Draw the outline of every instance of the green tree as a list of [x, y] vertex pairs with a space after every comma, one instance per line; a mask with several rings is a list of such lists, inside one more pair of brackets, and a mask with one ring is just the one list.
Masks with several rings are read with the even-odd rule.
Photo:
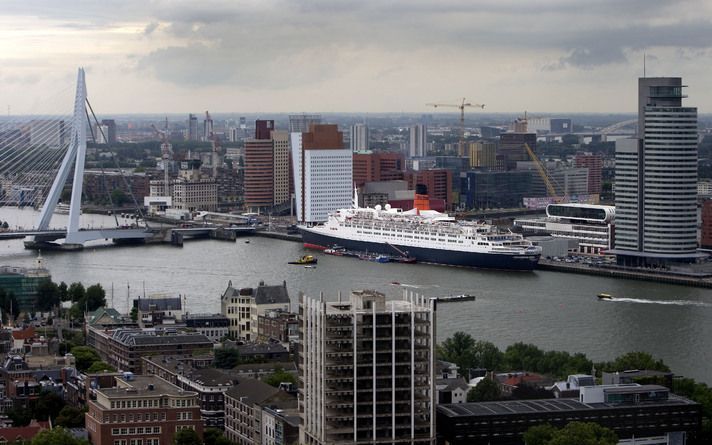
[[58, 289], [60, 300], [62, 302], [70, 300], [69, 291], [67, 284], [63, 281], [58, 285]]
[[68, 293], [69, 298], [72, 302], [76, 303], [84, 300], [86, 291], [83, 285], [79, 282], [74, 282], [69, 286]]
[[297, 380], [294, 375], [286, 371], [280, 367], [277, 367], [274, 372], [270, 374], [263, 377], [262, 381], [267, 384], [278, 388], [280, 384], [284, 382], [287, 383], [297, 384]]
[[63, 398], [54, 392], [46, 391], [42, 391], [38, 398], [35, 407], [34, 414], [38, 420], [47, 420], [56, 418], [65, 405]]
[[198, 434], [195, 430], [191, 429], [182, 429], [175, 434], [174, 439], [174, 445], [198, 445], [202, 443]]
[[504, 366], [508, 369], [513, 370], [532, 371], [537, 372], [540, 368], [539, 363], [543, 358], [545, 353], [535, 345], [519, 342], [512, 345], [508, 346], [504, 353]]
[[214, 363], [213, 361], [215, 367], [225, 369], [230, 369], [234, 367], [240, 363], [240, 359], [239, 352], [235, 349], [229, 349], [224, 348], [215, 350]]
[[101, 359], [97, 352], [92, 348], [88, 346], [77, 346], [72, 348], [70, 352], [75, 357], [77, 369], [83, 372], [90, 368], [94, 362], [101, 361]]
[[130, 313], [130, 317], [135, 323], [138, 319], [138, 308], [135, 306], [131, 309]]
[[0, 309], [2, 309], [2, 318], [4, 323], [7, 322], [11, 313], [15, 318], [19, 311], [18, 305], [17, 301], [13, 292], [8, 292], [4, 289], [0, 287]]
[[28, 409], [19, 408], [17, 409], [11, 409], [7, 411], [7, 415], [13, 422], [13, 426], [25, 426], [29, 424], [34, 417], [34, 413]]
[[107, 372], [116, 372], [116, 369], [110, 365], [102, 361], [95, 361], [87, 368], [86, 373], [98, 373], [106, 371]]
[[59, 287], [49, 279], [47, 280], [43, 280], [37, 287], [37, 309], [43, 312], [48, 312], [54, 307], [59, 305], [60, 300]]
[[37, 434], [31, 441], [31, 445], [89, 445], [89, 441], [82, 439], [78, 439], [71, 434], [68, 430], [62, 427], [57, 427], [50, 430], [44, 430]]
[[627, 353], [618, 357], [610, 364], [608, 369], [612, 371], [620, 371], [638, 369], [644, 369], [655, 370], [665, 372], [670, 372], [670, 368], [661, 360], [657, 360], [650, 354], [646, 352], [637, 351]]
[[223, 431], [219, 429], [215, 428], [205, 428], [203, 435], [203, 441], [204, 445], [232, 445], [233, 443], [223, 435]]
[[56, 425], [61, 426], [67, 428], [83, 428], [85, 425], [85, 411], [78, 408], [72, 406], [66, 405], [61, 410], [57, 416], [55, 421]]
[[468, 334], [460, 331], [443, 341], [437, 348], [438, 356], [443, 360], [454, 363], [459, 367], [461, 373], [466, 373], [467, 369], [474, 367], [475, 363], [475, 340]]
[[113, 204], [117, 206], [121, 206], [127, 202], [128, 202], [128, 198], [126, 194], [123, 190], [119, 189], [115, 189], [111, 192], [111, 196]]
[[475, 359], [474, 367], [483, 368], [489, 370], [500, 369], [504, 358], [502, 353], [493, 343], [485, 341], [476, 341], [476, 342], [473, 348]]
[[547, 442], [547, 445], [616, 445], [618, 442], [618, 436], [610, 429], [603, 427], [596, 423], [590, 422], [570, 422], [563, 428], [557, 431], [552, 439]]
[[523, 438], [526, 445], [547, 445], [557, 432], [557, 428], [556, 428], [549, 424], [543, 424], [530, 427], [524, 434]]
[[467, 402], [481, 402], [502, 400], [502, 395], [499, 386], [494, 380], [488, 378], [484, 378], [473, 388], [468, 391], [467, 396]]
[[86, 297], [86, 309], [90, 312], [94, 311], [101, 307], [106, 306], [105, 290], [103, 288], [99, 283], [94, 285], [90, 286], [86, 289], [85, 299]]

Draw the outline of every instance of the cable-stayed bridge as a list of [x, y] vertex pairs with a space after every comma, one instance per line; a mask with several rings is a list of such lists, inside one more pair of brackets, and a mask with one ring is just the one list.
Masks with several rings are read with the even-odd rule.
[[[115, 241], [143, 241], [156, 235], [157, 231], [146, 227], [118, 227], [112, 228], [80, 229], [81, 202], [87, 142], [87, 127], [89, 116], [87, 108], [87, 94], [84, 69], [80, 68], [78, 72], [73, 112], [70, 116], [48, 116], [34, 117], [28, 120], [9, 120], [0, 125], [0, 204], [41, 207], [34, 229], [20, 232], [0, 232], [0, 239], [26, 236], [25, 246], [29, 248], [46, 248], [81, 249], [85, 242], [102, 239], [111, 239]], [[68, 206], [68, 227], [61, 229], [50, 229], [50, 222], [53, 214], [57, 209], [64, 188], [72, 172], [71, 200]]]

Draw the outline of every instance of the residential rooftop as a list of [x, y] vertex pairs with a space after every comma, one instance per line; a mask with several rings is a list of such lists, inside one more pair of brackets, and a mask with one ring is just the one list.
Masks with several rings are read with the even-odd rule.
[[108, 398], [134, 398], [138, 396], [169, 396], [173, 397], [196, 396], [197, 392], [186, 391], [156, 376], [150, 375], [140, 375], [126, 374], [121, 377], [116, 377], [117, 386], [110, 388], [101, 388], [96, 390], [103, 394]]

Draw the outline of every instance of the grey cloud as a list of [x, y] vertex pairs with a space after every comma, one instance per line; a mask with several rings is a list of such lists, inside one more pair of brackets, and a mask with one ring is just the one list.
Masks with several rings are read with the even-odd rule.
[[160, 25], [156, 22], [150, 22], [144, 29], [144, 35], [149, 36], [147, 35], [151, 35], [158, 27]]

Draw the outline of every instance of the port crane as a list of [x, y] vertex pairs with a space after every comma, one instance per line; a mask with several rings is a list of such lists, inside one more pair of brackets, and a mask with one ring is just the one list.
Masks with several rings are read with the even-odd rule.
[[164, 196], [171, 196], [169, 185], [169, 161], [173, 159], [173, 153], [172, 144], [169, 142], [167, 133], [168, 127], [168, 121], [166, 116], [164, 130], [160, 130], [153, 124], [150, 125], [155, 134], [160, 137], [161, 145], [160, 144], [163, 162], [164, 172]]
[[466, 102], [466, 98], [462, 98], [461, 103], [459, 104], [428, 103], [427, 102], [426, 106], [431, 106], [435, 108], [441, 107], [458, 108], [460, 111], [460, 134], [458, 151], [459, 156], [465, 156], [464, 139], [464, 113], [465, 109], [470, 107], [484, 109], [485, 105], [483, 104], [475, 104], [468, 102]]

